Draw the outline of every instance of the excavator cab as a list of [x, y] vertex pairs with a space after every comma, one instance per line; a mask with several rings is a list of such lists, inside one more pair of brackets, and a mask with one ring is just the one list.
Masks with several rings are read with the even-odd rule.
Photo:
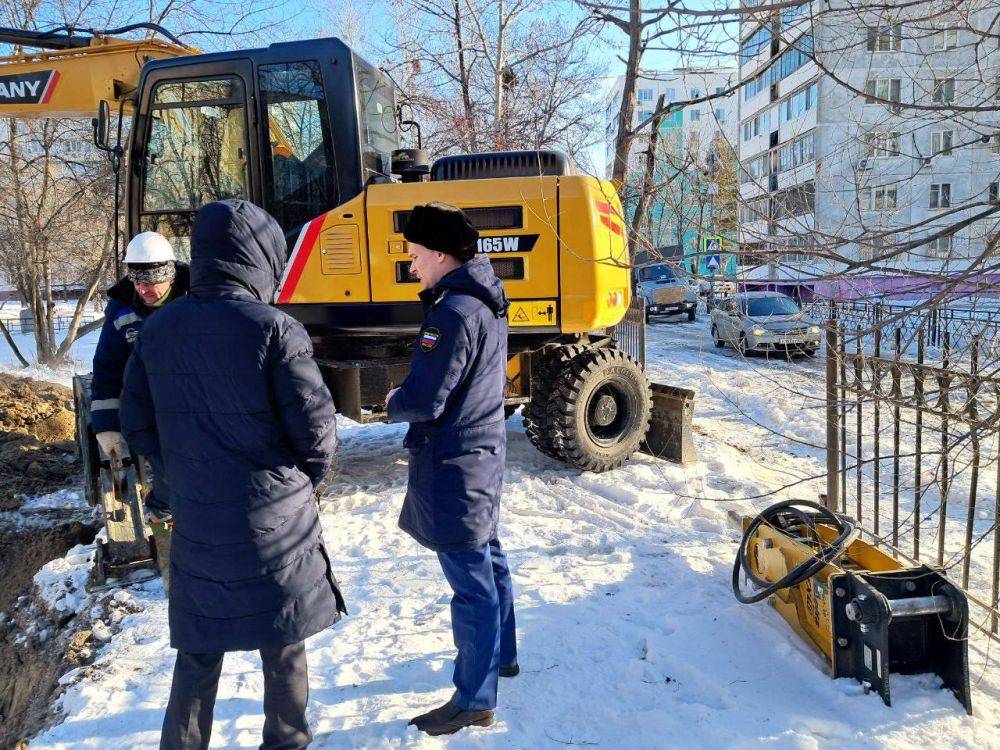
[[264, 207], [275, 217], [292, 242], [306, 222], [360, 194], [367, 183], [389, 180], [389, 158], [399, 144], [394, 89], [387, 77], [335, 38], [273, 45], [261, 49], [159, 60], [146, 63], [138, 88], [136, 113], [128, 145], [128, 234], [156, 230], [171, 240], [182, 257], [188, 256], [192, 222], [197, 209], [209, 201], [241, 197]]

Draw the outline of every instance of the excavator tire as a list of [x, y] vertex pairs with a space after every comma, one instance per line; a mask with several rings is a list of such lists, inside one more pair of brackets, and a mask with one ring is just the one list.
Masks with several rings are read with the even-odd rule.
[[602, 472], [619, 467], [638, 449], [649, 428], [652, 401], [650, 385], [640, 364], [619, 349], [609, 347], [587, 349], [570, 360], [563, 361], [549, 396], [547, 420], [551, 450], [558, 453], [560, 458], [579, 469]]
[[542, 453], [558, 460], [564, 459], [554, 446], [555, 434], [555, 426], [549, 419], [549, 403], [555, 387], [557, 378], [563, 367], [575, 357], [587, 350], [587, 346], [577, 345], [563, 345], [548, 351], [535, 371], [531, 384], [531, 399], [522, 412], [526, 435], [534, 446]]

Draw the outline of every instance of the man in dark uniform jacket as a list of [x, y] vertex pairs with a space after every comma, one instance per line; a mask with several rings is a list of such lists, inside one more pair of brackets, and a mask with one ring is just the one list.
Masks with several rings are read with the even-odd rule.
[[[124, 260], [128, 273], [108, 290], [104, 321], [94, 356], [91, 386], [91, 408], [92, 426], [101, 449], [108, 456], [114, 451], [123, 456], [128, 450], [122, 437], [118, 413], [125, 367], [145, 320], [170, 302], [187, 294], [189, 285], [188, 265], [176, 262], [172, 247], [164, 237], [154, 232], [144, 232], [135, 236], [128, 244]], [[165, 482], [160, 481], [146, 500], [147, 511], [156, 519], [170, 515]]]
[[403, 235], [409, 244], [412, 273], [421, 281], [425, 320], [414, 347], [410, 372], [400, 387], [387, 395], [387, 412], [391, 421], [411, 423], [404, 443], [409, 451], [409, 482], [399, 521], [399, 526], [425, 547], [435, 551], [454, 594], [451, 605], [453, 633], [458, 652], [454, 669], [455, 695], [444, 705], [409, 722], [431, 735], [449, 734], [469, 725], [488, 726], [493, 723], [499, 675], [514, 676], [518, 672], [511, 577], [497, 532], [506, 446], [504, 399], [507, 361], [508, 301], [487, 257], [476, 254], [477, 232], [458, 208], [441, 203], [414, 206]]
[[[91, 386], [91, 420], [97, 441], [104, 455], [128, 456], [129, 450], [120, 431], [119, 406], [126, 364], [145, 321], [153, 314], [174, 300], [187, 294], [189, 286], [188, 266], [175, 260], [173, 248], [165, 237], [155, 232], [141, 232], [128, 243], [124, 260], [128, 274], [109, 289], [104, 322], [94, 356]], [[157, 549], [157, 559], [166, 592], [169, 588], [169, 566], [171, 517], [168, 486], [162, 466], [156, 456], [146, 456], [152, 472], [151, 490], [144, 498], [146, 517], [152, 529]]]

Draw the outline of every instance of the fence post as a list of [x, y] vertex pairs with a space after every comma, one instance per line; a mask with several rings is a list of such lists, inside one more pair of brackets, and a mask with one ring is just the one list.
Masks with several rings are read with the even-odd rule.
[[826, 506], [833, 511], [837, 509], [837, 499], [840, 495], [840, 458], [838, 454], [840, 443], [840, 424], [838, 410], [837, 377], [838, 358], [839, 350], [837, 321], [831, 318], [825, 322], [826, 362], [826, 405], [827, 439], [826, 453], [827, 463]]

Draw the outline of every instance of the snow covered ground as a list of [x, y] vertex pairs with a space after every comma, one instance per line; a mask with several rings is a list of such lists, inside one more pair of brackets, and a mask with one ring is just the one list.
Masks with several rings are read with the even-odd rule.
[[[406, 478], [403, 426], [340, 424], [339, 475], [321, 505], [325, 536], [352, 614], [308, 643], [312, 689], [310, 711], [316, 748], [746, 748], [1000, 748], [1000, 681], [996, 647], [975, 636], [969, 648], [975, 715], [970, 718], [934, 676], [892, 676], [894, 706], [889, 708], [851, 679], [832, 680], [821, 671], [822, 663], [770, 607], [738, 605], [729, 588], [737, 535], [726, 525], [727, 510], [747, 511], [773, 502], [766, 492], [800, 480], [786, 496], [814, 498], [823, 490], [821, 370], [820, 362], [741, 362], [731, 349], [713, 349], [704, 318], [693, 324], [666, 324], [650, 327], [649, 370], [655, 380], [696, 389], [696, 444], [702, 462], [686, 469], [639, 455], [619, 471], [598, 475], [570, 470], [532, 449], [517, 415], [509, 422], [509, 456], [501, 535], [514, 571], [521, 676], [501, 682], [497, 725], [443, 738], [430, 738], [405, 725], [409, 717], [448, 699], [453, 651], [450, 634], [447, 587], [434, 558], [395, 527]], [[113, 624], [114, 633], [92, 667], [67, 675], [60, 705], [66, 720], [30, 743], [35, 748], [155, 748], [169, 688], [173, 654], [168, 645], [165, 598], [156, 580], [123, 593], [133, 613]], [[260, 660], [253, 653], [227, 655], [220, 688], [212, 748], [257, 747], [262, 725]], [[54, 581], [72, 581], [74, 566], [88, 566], [88, 549], [82, 546], [40, 572], [37, 582], [50, 591]]]
[[[0, 370], [11, 371], [19, 375], [45, 381], [52, 382], [71, 387], [73, 374], [91, 372], [92, 362], [100, 331], [95, 330], [82, 337], [73, 344], [70, 361], [57, 369], [37, 363], [34, 335], [30, 333], [11, 335], [20, 352], [29, 362], [29, 367], [25, 368], [21, 366], [6, 340], [0, 335]], [[57, 341], [61, 340], [62, 331], [57, 336]]]

